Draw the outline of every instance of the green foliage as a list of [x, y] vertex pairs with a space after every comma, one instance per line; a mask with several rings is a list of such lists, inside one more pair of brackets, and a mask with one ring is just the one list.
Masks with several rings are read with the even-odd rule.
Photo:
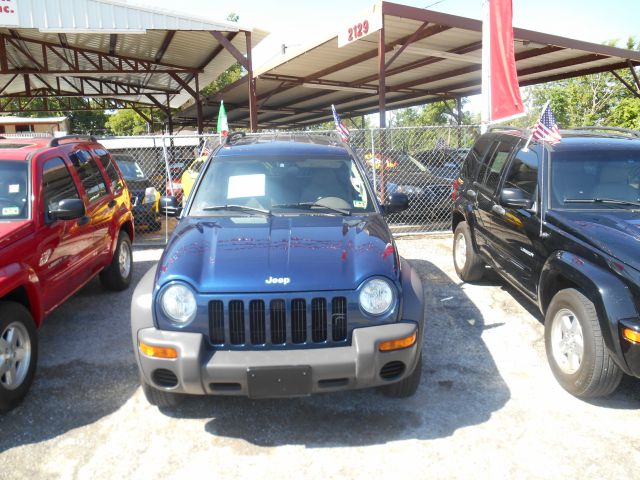
[[[457, 125], [455, 102], [451, 101], [446, 102], [442, 101], [428, 104], [423, 106], [400, 109], [394, 112], [393, 119], [389, 126], [397, 127], [420, 126], [443, 125]], [[462, 103], [462, 124], [470, 124], [477, 120], [468, 112], [464, 112], [464, 105], [469, 101], [463, 98]]]
[[[114, 135], [137, 135], [146, 134], [148, 130], [148, 125], [145, 119], [133, 110], [129, 109], [123, 109], [109, 116], [106, 122], [106, 126]], [[145, 116], [153, 120], [155, 125], [162, 123], [163, 119], [162, 115], [155, 109], [141, 109]]]
[[[524, 120], [515, 123], [526, 123], [522, 126], [530, 126], [536, 121], [544, 104], [550, 99], [551, 108], [561, 128], [581, 126], [617, 126], [631, 128], [640, 128], [640, 99], [636, 97], [617, 79], [611, 73], [600, 73], [583, 77], [579, 77], [536, 86], [531, 89], [531, 115]], [[632, 74], [629, 70], [621, 70], [617, 72], [630, 86], [635, 84]], [[625, 44], [627, 48], [633, 50], [640, 50], [640, 41], [630, 37]], [[607, 42], [611, 44], [616, 42]]]

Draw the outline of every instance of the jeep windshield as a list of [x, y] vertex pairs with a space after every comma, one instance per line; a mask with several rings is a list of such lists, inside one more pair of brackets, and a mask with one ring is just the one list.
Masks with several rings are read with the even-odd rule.
[[221, 156], [214, 159], [204, 173], [190, 207], [189, 215], [196, 216], [223, 215], [227, 216], [248, 215], [259, 213], [298, 215], [349, 215], [353, 213], [375, 212], [375, 208], [370, 196], [364, 179], [354, 161], [348, 158], [313, 158], [296, 156], [268, 157]]
[[28, 198], [28, 174], [27, 163], [23, 161], [0, 161], [0, 221], [8, 221], [23, 220], [28, 218], [29, 211], [27, 203]]
[[554, 208], [581, 209], [597, 209], [626, 208], [637, 209], [640, 205], [640, 150], [627, 150], [585, 151], [562, 152], [552, 156], [551, 169], [551, 203]]

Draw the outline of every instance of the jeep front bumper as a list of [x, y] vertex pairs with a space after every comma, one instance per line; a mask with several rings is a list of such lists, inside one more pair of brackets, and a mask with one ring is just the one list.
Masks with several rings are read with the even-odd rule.
[[155, 388], [170, 392], [191, 394], [234, 395], [254, 397], [284, 397], [306, 395], [313, 393], [364, 388], [386, 385], [403, 379], [413, 371], [420, 356], [420, 335], [416, 335], [418, 340], [410, 347], [383, 352], [379, 351], [380, 343], [409, 337], [418, 331], [417, 323], [408, 321], [391, 324], [354, 329], [350, 346], [339, 347], [269, 351], [235, 350], [211, 350], [202, 334], [159, 330], [155, 328], [145, 328], [138, 331], [137, 340], [147, 345], [176, 349], [177, 358], [159, 358], [146, 355], [136, 348], [136, 356], [140, 370], [146, 382]]

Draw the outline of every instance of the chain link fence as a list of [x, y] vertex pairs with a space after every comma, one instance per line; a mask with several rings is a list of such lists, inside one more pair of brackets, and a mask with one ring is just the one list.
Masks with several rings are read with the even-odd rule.
[[[394, 234], [420, 234], [449, 230], [452, 186], [467, 153], [480, 133], [479, 126], [450, 127], [446, 126], [420, 127], [351, 130], [349, 143], [362, 161], [377, 196], [381, 201], [396, 191], [407, 194], [410, 201], [410, 208], [402, 213], [390, 215], [387, 220]], [[174, 195], [184, 204], [209, 153], [220, 144], [218, 135], [175, 135], [167, 136], [106, 137], [98, 139], [112, 154], [123, 173], [131, 191], [137, 232], [136, 242], [140, 244], [164, 244], [177, 223], [175, 219], [159, 215], [158, 202], [161, 195]], [[334, 135], [334, 131], [308, 131], [304, 132], [286, 132], [287, 136], [296, 133]]]

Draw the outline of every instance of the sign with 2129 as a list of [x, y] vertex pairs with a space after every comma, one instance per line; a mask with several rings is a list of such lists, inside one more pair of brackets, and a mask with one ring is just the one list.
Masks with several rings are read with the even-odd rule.
[[381, 29], [382, 27], [382, 12], [380, 4], [375, 4], [372, 10], [366, 12], [358, 17], [347, 25], [340, 29], [338, 36], [338, 47], [343, 47]]

